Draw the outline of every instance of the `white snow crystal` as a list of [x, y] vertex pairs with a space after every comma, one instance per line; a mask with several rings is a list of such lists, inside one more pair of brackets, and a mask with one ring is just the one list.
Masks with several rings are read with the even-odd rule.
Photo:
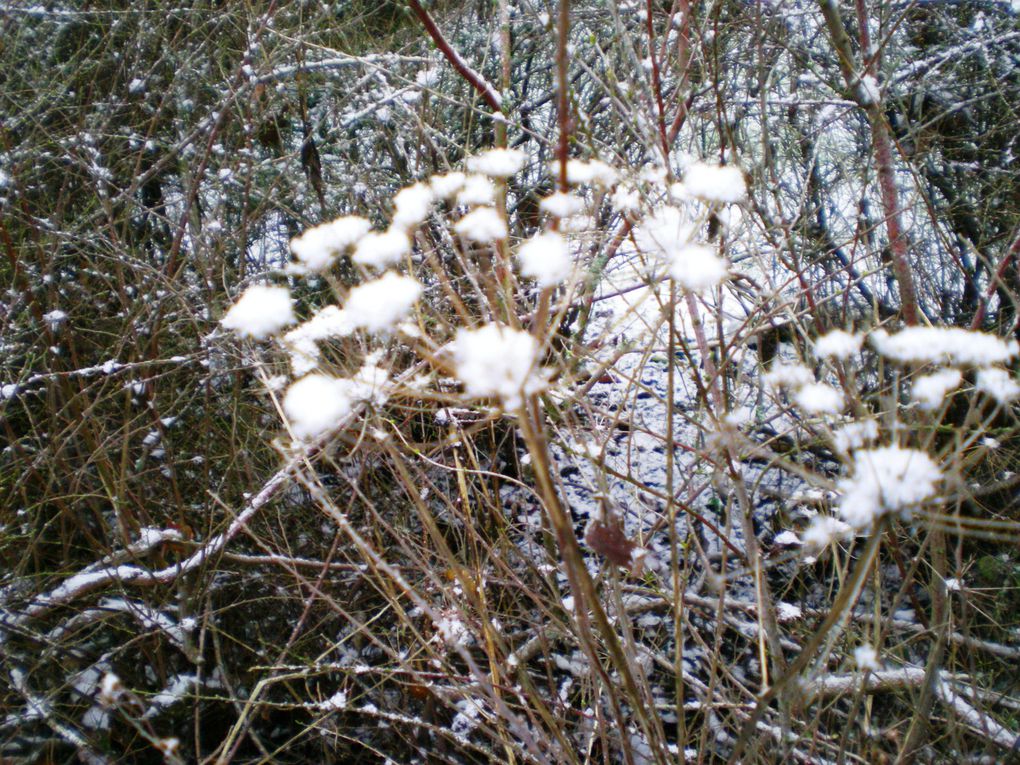
[[994, 398], [1001, 403], [1008, 403], [1020, 397], [1020, 386], [1007, 370], [996, 368], [983, 368], [978, 371], [976, 386], [977, 390]]
[[803, 614], [802, 609], [797, 605], [781, 601], [777, 605], [777, 620], [780, 622], [789, 622], [801, 618]]
[[446, 174], [433, 176], [430, 180], [430, 185], [436, 197], [441, 199], [448, 200], [456, 196], [464, 186], [467, 179], [466, 173], [458, 171], [454, 171]]
[[910, 327], [891, 335], [879, 330], [871, 335], [871, 343], [885, 357], [902, 362], [947, 362], [953, 364], [981, 366], [1007, 362], [1020, 351], [1016, 340], [1006, 341], [994, 335], [952, 327]]
[[730, 203], [738, 203], [746, 199], [746, 184], [740, 169], [731, 165], [724, 166], [707, 164], [698, 162], [689, 166], [684, 173], [683, 182], [688, 193], [692, 196], [709, 202]]
[[59, 326], [67, 320], [67, 315], [63, 310], [55, 309], [43, 315], [43, 319], [47, 322], [51, 331], [55, 331]]
[[858, 93], [859, 102], [863, 105], [868, 105], [878, 103], [881, 99], [881, 90], [878, 82], [874, 76], [870, 75], [866, 75], [860, 78]]
[[555, 286], [569, 277], [572, 269], [572, 264], [566, 241], [561, 234], [554, 232], [547, 232], [533, 237], [522, 244], [518, 250], [517, 255], [523, 276], [534, 278], [540, 287], [545, 288]]
[[876, 672], [880, 670], [881, 666], [878, 660], [878, 654], [873, 646], [865, 644], [854, 648], [854, 660], [856, 665], [860, 671]]
[[840, 481], [838, 487], [842, 494], [839, 503], [839, 513], [845, 521], [858, 530], [867, 529], [876, 519], [893, 512], [908, 515], [912, 507], [934, 497], [942, 477], [940, 470], [927, 454], [921, 451], [893, 446], [855, 452], [851, 476]]
[[922, 409], [931, 410], [940, 406], [948, 394], [960, 385], [962, 378], [961, 372], [956, 369], [944, 369], [931, 374], [915, 378], [912, 385], [911, 394], [912, 399], [917, 402]]
[[374, 232], [366, 234], [358, 243], [352, 257], [353, 261], [360, 265], [381, 269], [397, 263], [410, 251], [411, 243], [407, 234], [398, 228], [391, 228], [383, 232]]
[[331, 266], [336, 257], [346, 249], [352, 246], [368, 233], [371, 227], [370, 221], [358, 216], [345, 216], [309, 229], [290, 241], [290, 248], [299, 262], [290, 266], [290, 272], [301, 273], [319, 273]]
[[264, 285], [255, 285], [248, 288], [222, 319], [221, 324], [241, 336], [262, 339], [276, 333], [284, 327], [296, 321], [289, 291], [283, 287]]
[[329, 698], [316, 705], [319, 710], [324, 712], [337, 711], [345, 709], [348, 703], [348, 698], [347, 693], [343, 690], [339, 690]]
[[395, 211], [392, 223], [394, 227], [404, 230], [410, 229], [423, 223], [428, 217], [435, 194], [432, 188], [422, 183], [417, 183], [399, 191], [393, 199]]
[[350, 293], [345, 304], [346, 315], [354, 325], [372, 332], [390, 329], [407, 315], [420, 295], [422, 287], [415, 280], [390, 271], [377, 279], [354, 288]]
[[832, 358], [843, 360], [850, 358], [860, 350], [863, 340], [863, 336], [853, 334], [837, 329], [817, 338], [814, 344], [814, 355], [821, 359]]
[[796, 405], [809, 414], [838, 414], [843, 408], [843, 399], [837, 390], [824, 383], [811, 382], [801, 387], [796, 393], [794, 398]]
[[467, 159], [467, 167], [470, 172], [497, 178], [508, 178], [520, 171], [527, 157], [523, 151], [511, 149], [491, 149], [476, 156]]
[[557, 192], [542, 199], [540, 203], [540, 209], [557, 218], [565, 218], [583, 211], [583, 201], [575, 195], [564, 192]]
[[350, 382], [321, 374], [309, 374], [291, 385], [283, 399], [283, 408], [295, 437], [301, 440], [311, 439], [336, 427], [351, 410], [351, 402], [347, 392]]
[[534, 369], [537, 361], [538, 343], [530, 333], [495, 324], [489, 324], [474, 330], [460, 329], [454, 341], [454, 359], [457, 376], [463, 381], [467, 395], [473, 397], [498, 397], [509, 410], [521, 406], [523, 396], [538, 392], [543, 387], [544, 379]]
[[456, 196], [456, 202], [460, 205], [473, 206], [490, 205], [495, 201], [495, 187], [490, 179], [483, 175], [470, 175], [464, 181]]
[[496, 210], [488, 207], [479, 207], [466, 215], [454, 225], [455, 231], [467, 240], [479, 243], [490, 243], [505, 239], [508, 234], [506, 223]]

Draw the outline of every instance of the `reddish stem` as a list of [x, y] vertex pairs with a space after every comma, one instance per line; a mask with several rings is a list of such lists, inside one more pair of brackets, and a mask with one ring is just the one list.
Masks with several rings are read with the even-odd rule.
[[410, 8], [420, 21], [440, 51], [447, 60], [468, 83], [478, 92], [489, 107], [495, 112], [502, 112], [502, 100], [500, 96], [494, 89], [480, 74], [470, 67], [458, 53], [449, 44], [428, 12], [421, 6], [417, 0], [407, 0]]

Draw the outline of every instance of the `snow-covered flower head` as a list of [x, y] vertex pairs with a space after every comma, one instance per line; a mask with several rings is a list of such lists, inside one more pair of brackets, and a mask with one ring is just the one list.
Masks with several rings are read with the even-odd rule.
[[565, 218], [580, 213], [583, 209], [584, 205], [583, 200], [573, 194], [565, 192], [556, 192], [540, 200], [540, 209], [557, 218]]
[[345, 304], [345, 311], [349, 321], [355, 326], [372, 332], [389, 330], [409, 312], [421, 293], [421, 285], [413, 279], [389, 271], [379, 278], [356, 287], [350, 293]]
[[[619, 178], [619, 172], [608, 164], [599, 160], [584, 161], [576, 159], [572, 159], [567, 161], [567, 182], [574, 185], [590, 184], [607, 188], [613, 186]], [[559, 173], [559, 166], [558, 162], [551, 163], [551, 169], [554, 175]]]
[[846, 536], [852, 532], [852, 528], [846, 523], [834, 517], [825, 515], [816, 515], [800, 537], [803, 544], [805, 553], [813, 556], [818, 554], [832, 543]]
[[264, 285], [255, 285], [248, 288], [222, 319], [221, 324], [241, 336], [263, 339], [277, 333], [284, 327], [296, 321], [289, 291], [284, 287]]
[[697, 162], [686, 168], [683, 177], [683, 183], [686, 190], [691, 196], [708, 202], [729, 203], [738, 203], [744, 201], [747, 193], [746, 184], [740, 169], [732, 165], [724, 166]]
[[539, 286], [545, 288], [555, 286], [569, 277], [572, 269], [572, 263], [566, 241], [562, 235], [556, 232], [546, 232], [533, 237], [522, 244], [517, 252], [522, 274], [535, 279]]
[[519, 172], [523, 166], [527, 156], [523, 151], [512, 149], [497, 149], [486, 151], [476, 156], [468, 158], [467, 167], [470, 172], [496, 178], [508, 178]]
[[478, 243], [490, 243], [501, 240], [506, 239], [508, 235], [508, 230], [505, 222], [496, 210], [488, 207], [479, 207], [466, 215], [454, 225], [454, 230], [466, 240]]
[[449, 200], [455, 197], [459, 191], [463, 188], [467, 179], [467, 175], [463, 172], [459, 171], [453, 171], [443, 175], [435, 175], [430, 178], [430, 186], [435, 196], [440, 199]]
[[842, 495], [839, 501], [839, 513], [847, 523], [859, 530], [868, 528], [878, 519], [889, 513], [899, 513], [907, 517], [914, 507], [934, 497], [942, 477], [941, 470], [925, 452], [894, 446], [886, 446], [855, 452], [852, 465], [852, 475], [840, 481], [838, 487]]
[[427, 219], [436, 194], [430, 186], [422, 183], [417, 183], [402, 189], [394, 196], [394, 214], [392, 224], [395, 228], [407, 231], [419, 225]]
[[971, 366], [982, 366], [1004, 363], [1015, 357], [1020, 349], [1016, 340], [1007, 341], [992, 334], [977, 332], [954, 327], [909, 327], [894, 334], [878, 331], [871, 335], [871, 343], [885, 357], [899, 362], [944, 363]]
[[407, 234], [398, 228], [391, 228], [384, 232], [376, 232], [368, 233], [359, 241], [352, 257], [353, 261], [360, 265], [381, 269], [397, 263], [410, 251], [411, 243]]
[[299, 236], [291, 240], [290, 247], [298, 262], [290, 266], [290, 271], [296, 273], [316, 273], [326, 270], [343, 251], [357, 243], [371, 228], [370, 221], [358, 216], [343, 216], [333, 221], [308, 229]]
[[772, 366], [769, 372], [764, 375], [763, 381], [768, 387], [776, 389], [785, 388], [795, 391], [804, 386], [815, 382], [814, 374], [809, 368], [802, 364], [784, 364], [777, 361]]
[[913, 380], [911, 394], [912, 399], [917, 402], [922, 409], [933, 410], [940, 406], [948, 394], [959, 386], [962, 380], [962, 373], [956, 369], [943, 369], [932, 374], [918, 377]]
[[1020, 385], [1007, 370], [998, 368], [985, 368], [978, 371], [976, 386], [977, 390], [990, 396], [1001, 403], [1009, 403], [1020, 397]]
[[544, 385], [544, 378], [536, 369], [539, 346], [537, 340], [529, 333], [492, 323], [473, 330], [463, 329], [458, 331], [453, 346], [454, 363], [457, 377], [463, 381], [467, 395], [471, 397], [498, 397], [507, 409], [519, 408], [525, 396], [538, 392]]
[[875, 648], [868, 644], [864, 644], [855, 648], [853, 653], [854, 657], [854, 661], [859, 670], [864, 671], [875, 672], [879, 671], [881, 667], [878, 654]]
[[283, 408], [293, 434], [298, 440], [307, 440], [323, 434], [336, 427], [350, 413], [352, 406], [348, 391], [348, 381], [321, 374], [309, 374], [291, 385], [283, 399]]
[[836, 389], [824, 383], [816, 382], [811, 382], [799, 387], [794, 396], [794, 400], [798, 407], [808, 414], [838, 414], [844, 407], [843, 398]]
[[289, 353], [293, 374], [299, 376], [311, 371], [317, 366], [320, 354], [318, 342], [329, 339], [351, 335], [356, 328], [347, 313], [334, 305], [329, 305], [316, 312], [311, 318], [284, 335], [284, 344]]
[[728, 273], [728, 263], [719, 256], [714, 248], [702, 245], [693, 244], [678, 248], [673, 254], [668, 264], [668, 275], [684, 288], [693, 292], [702, 292], [716, 286], [725, 279]]
[[641, 250], [657, 257], [667, 266], [669, 276], [685, 288], [694, 291], [702, 291], [717, 285], [727, 275], [727, 263], [712, 248], [692, 243], [693, 229], [683, 212], [675, 206], [663, 206], [635, 228], [635, 241]]
[[863, 336], [852, 334], [843, 330], [836, 329], [817, 338], [814, 343], [814, 355], [821, 359], [831, 358], [841, 360], [849, 359], [860, 350], [863, 340]]
[[495, 197], [495, 187], [488, 177], [476, 174], [467, 176], [456, 193], [456, 201], [458, 205], [475, 206], [488, 205], [493, 204]]

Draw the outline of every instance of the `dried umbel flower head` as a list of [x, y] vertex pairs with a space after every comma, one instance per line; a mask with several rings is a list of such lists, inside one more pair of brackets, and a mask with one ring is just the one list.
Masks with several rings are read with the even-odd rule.
[[640, 576], [647, 560], [648, 551], [627, 537], [621, 519], [614, 514], [607, 512], [604, 518], [595, 518], [589, 523], [585, 535], [585, 542], [592, 550], [606, 558], [609, 562], [626, 569], [634, 576]]

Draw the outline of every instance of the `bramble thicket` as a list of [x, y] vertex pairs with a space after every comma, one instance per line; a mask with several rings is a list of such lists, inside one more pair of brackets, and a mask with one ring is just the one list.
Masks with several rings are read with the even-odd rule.
[[1020, 756], [1020, 427], [1020, 165], [1020, 6], [1015, 1], [347, 0], [329, 2], [33, 4], [4, 0], [0, 49], [0, 327], [0, 557], [0, 758], [3, 762], [400, 763], [996, 763]]

